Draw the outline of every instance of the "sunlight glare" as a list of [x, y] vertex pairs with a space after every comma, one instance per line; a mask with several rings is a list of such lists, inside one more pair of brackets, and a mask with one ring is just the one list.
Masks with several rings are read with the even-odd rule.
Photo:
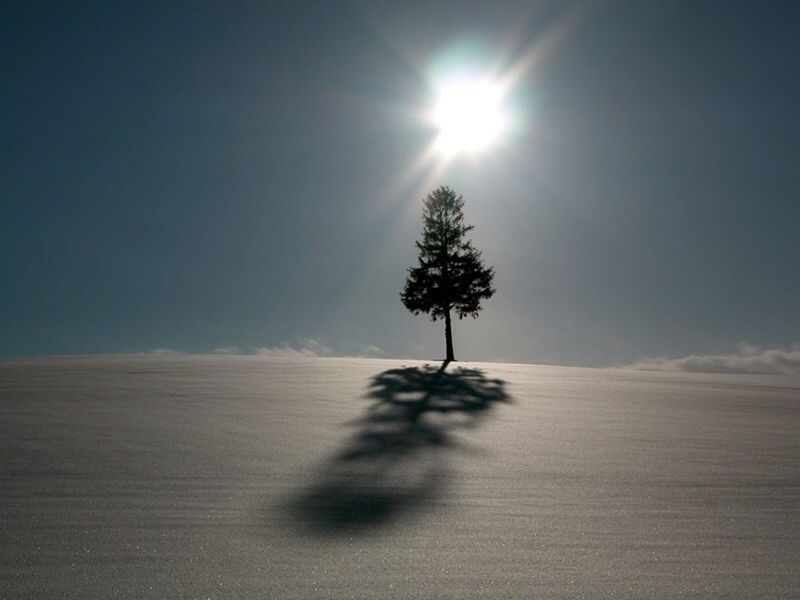
[[440, 87], [431, 119], [438, 131], [436, 147], [442, 154], [449, 156], [462, 152], [477, 152], [487, 148], [500, 137], [505, 125], [505, 118], [502, 107], [503, 94], [501, 86], [485, 80], [461, 80], [449, 82]]

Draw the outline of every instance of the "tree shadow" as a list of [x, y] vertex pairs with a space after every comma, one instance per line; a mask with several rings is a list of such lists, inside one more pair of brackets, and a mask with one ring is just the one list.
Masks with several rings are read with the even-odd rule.
[[447, 371], [446, 361], [438, 369], [432, 366], [395, 368], [378, 374], [372, 378], [365, 397], [373, 401], [364, 415], [351, 424], [358, 429], [347, 445], [322, 466], [317, 480], [289, 503], [294, 522], [303, 528], [322, 534], [353, 534], [387, 523], [404, 514], [433, 506], [442, 489], [448, 474], [442, 450], [459, 447], [452, 433], [457, 429], [475, 426], [496, 403], [510, 401], [503, 380], [487, 378], [481, 370], [462, 368]]

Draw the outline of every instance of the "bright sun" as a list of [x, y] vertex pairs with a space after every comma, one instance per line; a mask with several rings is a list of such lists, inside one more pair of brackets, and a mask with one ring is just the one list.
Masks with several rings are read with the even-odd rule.
[[461, 80], [451, 82], [440, 87], [432, 115], [433, 122], [439, 133], [435, 146], [442, 154], [450, 156], [463, 152], [474, 153], [485, 149], [498, 139], [505, 125], [505, 119], [502, 108], [502, 91], [501, 87], [488, 81], [474, 80]]

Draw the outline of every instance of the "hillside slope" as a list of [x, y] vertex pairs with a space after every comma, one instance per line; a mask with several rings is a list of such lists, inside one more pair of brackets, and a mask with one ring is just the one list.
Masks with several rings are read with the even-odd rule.
[[681, 593], [708, 597], [787, 598], [800, 596], [800, 381], [783, 377], [651, 373], [519, 365], [452, 363], [442, 372], [438, 363], [359, 359], [141, 355], [9, 360], [0, 362], [0, 516], [0, 595], [10, 597], [217, 597], [330, 598], [676, 597]]

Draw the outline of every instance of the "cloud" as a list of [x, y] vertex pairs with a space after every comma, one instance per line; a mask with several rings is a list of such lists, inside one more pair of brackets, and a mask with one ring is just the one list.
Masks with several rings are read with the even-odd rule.
[[340, 350], [336, 355], [338, 356], [360, 358], [370, 358], [381, 357], [385, 355], [385, 351], [377, 345], [371, 344], [351, 343], [347, 343], [338, 349]]
[[285, 342], [278, 346], [272, 347], [261, 347], [253, 349], [256, 355], [278, 357], [308, 357], [325, 356], [331, 354], [331, 349], [314, 339], [300, 338], [295, 345], [291, 345]]
[[385, 355], [385, 351], [377, 345], [371, 344], [363, 344], [345, 343], [337, 346], [335, 350], [312, 338], [300, 338], [293, 344], [284, 342], [279, 345], [270, 347], [259, 347], [253, 349], [254, 354], [263, 356], [286, 357], [311, 357], [330, 356], [363, 358], [380, 357]]
[[217, 348], [212, 351], [213, 354], [222, 354], [229, 355], [240, 354], [238, 347], [234, 346], [226, 346]]
[[367, 357], [380, 356], [385, 354], [384, 350], [377, 346], [373, 344], [363, 344], [360, 350], [360, 354]]
[[[336, 351], [320, 341], [312, 338], [298, 338], [294, 343], [282, 342], [278, 345], [248, 348], [242, 348], [233, 345], [217, 347], [210, 352], [216, 355], [246, 355], [251, 354], [263, 356], [282, 357], [315, 357], [330, 356], [364, 358], [385, 356], [384, 350], [375, 344], [347, 343], [337, 346]], [[157, 348], [147, 351], [152, 354], [163, 355], [184, 354], [184, 352], [168, 348]]]
[[781, 374], [795, 374], [800, 375], [800, 345], [796, 345], [790, 349], [763, 349], [743, 342], [738, 345], [738, 352], [731, 354], [709, 355], [692, 355], [680, 358], [669, 359], [665, 358], [646, 359], [623, 367], [628, 369], [645, 370], [720, 373]]

